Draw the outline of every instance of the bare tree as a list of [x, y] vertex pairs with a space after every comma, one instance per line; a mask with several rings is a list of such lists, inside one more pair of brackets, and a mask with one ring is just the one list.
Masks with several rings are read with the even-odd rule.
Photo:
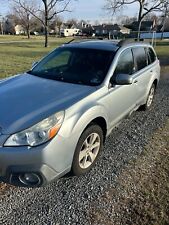
[[[15, 26], [16, 24], [14, 20], [14, 15], [9, 14], [5, 16], [4, 29], [4, 33], [7, 34], [15, 34]], [[15, 17], [16, 20], [19, 21], [19, 18]], [[17, 24], [19, 24], [18, 22]]]
[[133, 23], [133, 22], [137, 20], [137, 17], [122, 16], [121, 16], [118, 16], [117, 19], [117, 21], [120, 21], [121, 25], [129, 25]]
[[61, 13], [65, 12], [65, 11], [69, 12], [68, 7], [71, 1], [72, 0], [41, 0], [42, 5], [43, 6], [39, 8], [41, 9], [33, 10], [32, 10], [28, 8], [23, 4], [24, 0], [13, 0], [14, 2], [18, 4], [18, 6], [26, 10], [28, 10], [29, 13], [39, 20], [42, 24], [44, 28], [45, 34], [45, 47], [48, 47], [48, 43], [49, 23], [54, 17]]
[[61, 35], [61, 28], [63, 24], [63, 18], [62, 18], [58, 16], [55, 18], [55, 22], [57, 30], [57, 35], [58, 33], [60, 37]]
[[105, 9], [110, 11], [113, 13], [111, 14], [116, 14], [118, 12], [124, 7], [136, 3], [134, 4], [138, 3], [139, 8], [137, 22], [138, 20], [138, 39], [140, 39], [140, 35], [141, 25], [143, 20], [149, 13], [162, 11], [164, 8], [165, 3], [169, 1], [167, 0], [131, 0], [105, 0], [106, 2]]
[[169, 15], [169, 2], [166, 2], [164, 6], [164, 9], [162, 17], [163, 18], [162, 21], [162, 27], [161, 32], [162, 30], [161, 36], [161, 40], [163, 40], [165, 27], [166, 27], [167, 18]]
[[35, 13], [35, 5], [33, 1], [27, 0], [23, 0], [22, 3], [24, 7], [20, 7], [19, 8], [18, 3], [15, 3], [12, 8], [14, 15], [18, 15], [16, 16], [20, 18], [20, 25], [22, 25], [22, 26], [26, 31], [26, 33], [29, 40], [30, 36], [30, 31], [31, 25], [32, 13], [31, 15], [30, 11], [34, 13]]
[[69, 28], [70, 28], [74, 25], [75, 26], [77, 26], [78, 22], [78, 20], [74, 18], [72, 18], [66, 21], [66, 22]]

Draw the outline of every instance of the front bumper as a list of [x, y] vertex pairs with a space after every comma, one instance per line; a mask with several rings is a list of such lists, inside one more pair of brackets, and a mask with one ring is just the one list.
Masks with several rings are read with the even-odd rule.
[[[0, 146], [0, 181], [11, 184], [17, 186], [36, 187], [43, 186], [47, 184], [57, 178], [59, 178], [70, 171], [73, 157], [74, 150], [74, 146], [71, 140], [69, 141], [58, 135], [54, 139], [47, 143], [34, 148], [30, 148], [26, 146], [20, 147], [6, 147]], [[34, 185], [22, 183], [20, 178], [22, 175], [22, 178], [24, 174], [36, 174], [39, 178], [39, 182]]]
[[[43, 186], [49, 183], [53, 180], [60, 177], [58, 173], [48, 166], [44, 164], [36, 166], [34, 165], [19, 165], [11, 166], [7, 167], [5, 175], [1, 176], [0, 177], [0, 181], [11, 184], [16, 186], [25, 187], [38, 187]], [[37, 174], [35, 175], [39, 178], [38, 179], [36, 183], [23, 182], [23, 178], [21, 181], [21, 177], [22, 177], [26, 174]]]

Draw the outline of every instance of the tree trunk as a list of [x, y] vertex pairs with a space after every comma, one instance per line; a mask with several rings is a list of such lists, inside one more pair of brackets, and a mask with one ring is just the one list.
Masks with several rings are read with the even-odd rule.
[[28, 21], [27, 32], [27, 36], [29, 40], [30, 38], [30, 25]]
[[28, 27], [26, 33], [27, 31], [27, 38], [30, 39], [30, 31]]
[[48, 27], [49, 26], [45, 25], [45, 47], [48, 47]]
[[141, 21], [137, 21], [139, 22], [138, 31], [137, 41], [140, 41], [141, 30], [142, 20], [139, 20]]
[[164, 17], [162, 23], [163, 24], [161, 36], [161, 40], [163, 40], [165, 27], [167, 18], [167, 15], [168, 9], [166, 8]]
[[139, 2], [139, 9], [138, 22], [138, 32], [137, 39], [139, 42], [140, 38], [140, 34], [141, 30], [142, 18], [143, 20], [142, 16], [143, 10], [144, 1], [145, 0]]
[[27, 25], [26, 26], [27, 38], [30, 39], [30, 16], [28, 11], [27, 14]]
[[162, 29], [161, 38], [162, 41], [164, 37], [164, 29]]
[[44, 26], [45, 32], [45, 47], [48, 47], [48, 9], [47, 2], [48, 1], [44, 0], [43, 1], [45, 8], [45, 28]]

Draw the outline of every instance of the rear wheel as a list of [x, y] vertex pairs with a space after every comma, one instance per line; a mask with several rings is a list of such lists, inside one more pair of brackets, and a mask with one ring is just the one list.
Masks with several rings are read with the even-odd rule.
[[143, 105], [143, 110], [148, 110], [151, 106], [152, 105], [155, 93], [155, 84], [153, 84], [150, 89], [147, 99], [146, 103], [147, 104]]
[[100, 126], [94, 124], [90, 126], [89, 126], [82, 134], [78, 142], [75, 152], [72, 165], [72, 170], [73, 174], [78, 176], [87, 172], [93, 167], [96, 161], [103, 146], [103, 132]]

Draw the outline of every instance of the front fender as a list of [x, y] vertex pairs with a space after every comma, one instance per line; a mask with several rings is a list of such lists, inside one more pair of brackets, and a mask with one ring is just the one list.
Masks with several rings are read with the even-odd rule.
[[86, 109], [81, 110], [74, 113], [70, 116], [66, 116], [65, 121], [59, 133], [65, 137], [69, 138], [74, 137], [76, 137], [76, 143], [79, 139], [79, 138], [87, 126], [95, 119], [99, 117], [101, 117], [105, 119], [107, 125], [109, 124], [108, 117], [102, 105], [94, 105], [96, 106], [91, 106]]
[[95, 105], [97, 106], [94, 106], [85, 111], [78, 119], [76, 122], [75, 126], [74, 126], [72, 131], [73, 133], [77, 133], [78, 131], [79, 136], [80, 136], [88, 125], [95, 119], [99, 117], [102, 117], [105, 121], [108, 127], [109, 122], [108, 121], [108, 117], [105, 111], [104, 110], [103, 106], [99, 105]]

